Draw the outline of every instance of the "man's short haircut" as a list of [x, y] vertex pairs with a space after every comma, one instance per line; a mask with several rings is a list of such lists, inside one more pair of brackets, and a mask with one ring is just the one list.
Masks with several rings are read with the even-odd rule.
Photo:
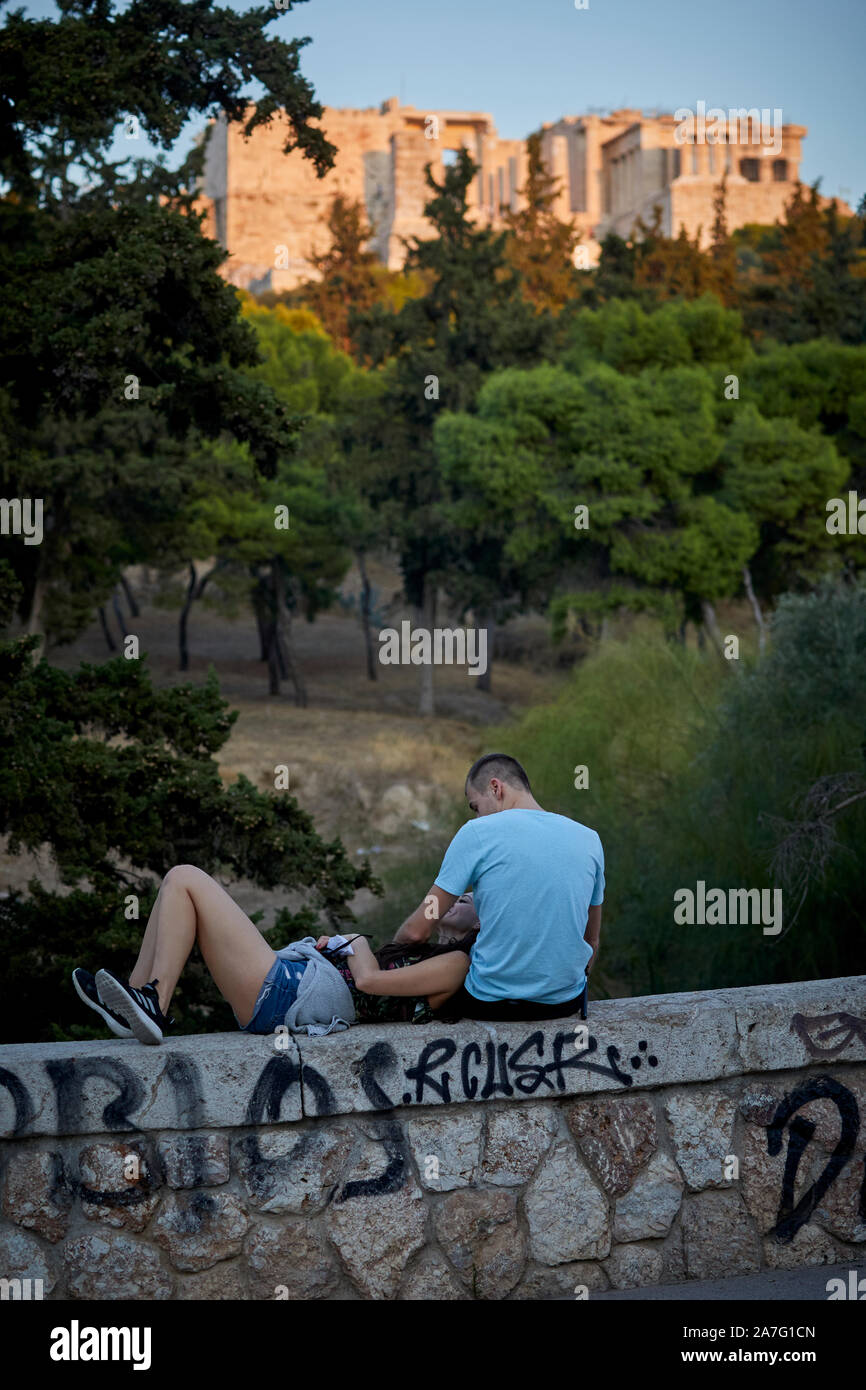
[[511, 786], [531, 793], [531, 786], [525, 770], [517, 760], [506, 754], [494, 753], [479, 758], [470, 769], [466, 779], [466, 786], [471, 785], [480, 789], [487, 786], [491, 778], [495, 777]]

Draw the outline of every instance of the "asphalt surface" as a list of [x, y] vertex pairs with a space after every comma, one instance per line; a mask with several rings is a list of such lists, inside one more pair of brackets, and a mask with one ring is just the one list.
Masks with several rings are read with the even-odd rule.
[[[677, 1284], [616, 1291], [590, 1292], [588, 1302], [615, 1301], [671, 1301], [676, 1302], [712, 1300], [793, 1301], [829, 1301], [828, 1280], [841, 1277], [849, 1291], [849, 1275], [852, 1270], [856, 1271], [858, 1280], [866, 1278], [866, 1251], [863, 1258], [857, 1261], [833, 1266], [811, 1266], [788, 1271], [765, 1271], [754, 1274], [707, 1281], [693, 1281]], [[866, 1283], [859, 1292], [859, 1301], [866, 1301]]]

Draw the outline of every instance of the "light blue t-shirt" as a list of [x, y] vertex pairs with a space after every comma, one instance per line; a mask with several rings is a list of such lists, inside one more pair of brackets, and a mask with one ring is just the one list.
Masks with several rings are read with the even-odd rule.
[[464, 987], [480, 1000], [521, 999], [556, 1005], [581, 994], [585, 983], [585, 967], [593, 952], [584, 939], [589, 907], [602, 904], [604, 893], [604, 855], [598, 833], [566, 816], [535, 809], [510, 809], [467, 821], [457, 832], [447, 850], [435, 884], [458, 897], [472, 887], [480, 925]]

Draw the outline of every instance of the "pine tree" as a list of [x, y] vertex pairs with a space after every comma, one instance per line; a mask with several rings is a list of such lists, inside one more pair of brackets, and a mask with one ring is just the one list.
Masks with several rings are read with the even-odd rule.
[[362, 204], [338, 192], [332, 200], [327, 223], [331, 241], [327, 251], [312, 254], [309, 259], [321, 277], [318, 282], [309, 282], [297, 290], [292, 297], [295, 301], [308, 305], [318, 317], [335, 343], [342, 351], [351, 352], [353, 346], [349, 320], [353, 311], [363, 313], [383, 297], [383, 272], [387, 274], [374, 252], [366, 248], [374, 232], [367, 221]]
[[562, 222], [553, 210], [559, 190], [559, 181], [547, 172], [542, 156], [540, 133], [528, 136], [526, 144], [528, 162], [527, 181], [520, 194], [526, 205], [519, 210], [505, 212], [503, 220], [509, 231], [506, 247], [508, 261], [522, 276], [523, 294], [538, 311], [547, 310], [556, 313], [575, 296], [579, 284], [573, 264], [573, 254], [581, 236], [573, 221]]
[[728, 231], [726, 211], [727, 197], [727, 170], [716, 188], [713, 201], [714, 217], [712, 232], [712, 240], [709, 253], [715, 272], [713, 291], [726, 307], [734, 307], [738, 298], [736, 280], [737, 271], [736, 250]]

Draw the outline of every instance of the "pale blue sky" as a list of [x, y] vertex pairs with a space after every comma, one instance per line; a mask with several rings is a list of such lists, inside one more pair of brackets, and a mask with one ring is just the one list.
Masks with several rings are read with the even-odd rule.
[[[705, 101], [708, 106], [781, 108], [784, 120], [808, 126], [801, 175], [807, 183], [822, 175], [822, 192], [856, 203], [866, 191], [863, 124], [866, 113], [866, 0], [671, 0], [589, 0], [589, 9], [577, 10], [573, 0], [308, 0], [281, 14], [267, 32], [312, 37], [301, 66], [323, 104], [353, 107], [376, 106], [389, 95], [426, 110], [469, 109], [490, 112], [502, 137], [520, 138], [545, 121], [595, 108], [624, 106], [671, 111]], [[56, 13], [50, 0], [35, 0], [24, 8], [32, 15]], [[243, 10], [249, 5], [232, 0], [232, 8]]]

